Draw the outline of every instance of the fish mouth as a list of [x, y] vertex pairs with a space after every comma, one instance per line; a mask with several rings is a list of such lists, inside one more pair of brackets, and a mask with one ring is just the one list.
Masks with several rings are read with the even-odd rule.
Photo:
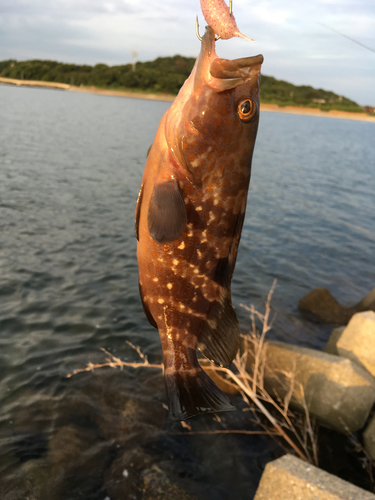
[[254, 56], [232, 60], [228, 60], [219, 58], [214, 59], [211, 64], [210, 68], [210, 72], [212, 77], [222, 79], [233, 78], [237, 77], [243, 70], [247, 70], [252, 67], [256, 65], [261, 65], [264, 59], [262, 55]]
[[262, 55], [259, 55], [231, 60], [223, 59], [218, 57], [215, 51], [215, 34], [212, 28], [207, 25], [202, 41], [201, 52], [198, 61], [196, 75], [196, 87], [203, 81], [210, 87], [217, 92], [232, 89], [250, 80], [254, 71], [259, 72], [264, 59]]

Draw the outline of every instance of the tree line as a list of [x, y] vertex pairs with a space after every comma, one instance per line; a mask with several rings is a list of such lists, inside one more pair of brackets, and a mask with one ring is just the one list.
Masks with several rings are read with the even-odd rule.
[[[133, 72], [132, 64], [111, 66], [101, 63], [94, 66], [70, 64], [46, 60], [32, 60], [24, 61], [8, 60], [0, 62], [0, 75], [9, 78], [65, 83], [80, 86], [92, 86], [109, 89], [141, 91], [176, 95], [191, 71], [196, 59], [177, 55], [170, 57], [159, 57], [153, 61], [143, 62], [137, 62]], [[353, 101], [330, 91], [314, 88], [310, 86], [296, 86], [288, 82], [268, 76], [262, 74], [261, 81], [261, 102], [277, 104], [283, 106], [289, 105], [296, 106], [314, 107], [324, 110], [336, 109], [346, 111], [364, 112], [363, 108]]]

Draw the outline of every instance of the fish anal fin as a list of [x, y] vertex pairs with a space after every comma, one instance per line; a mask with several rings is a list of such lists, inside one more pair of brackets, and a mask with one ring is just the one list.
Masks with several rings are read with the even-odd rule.
[[222, 300], [216, 302], [210, 311], [208, 316], [206, 322], [199, 333], [198, 338], [198, 348], [204, 356], [217, 365], [225, 367], [229, 367], [237, 352], [239, 347], [240, 333], [238, 320], [235, 312], [230, 300], [229, 290]]
[[169, 415], [171, 420], [178, 421], [184, 420], [200, 414], [221, 412], [226, 411], [232, 411], [236, 409], [232, 404], [229, 399], [216, 385], [202, 369], [197, 362], [197, 367], [194, 374], [186, 371], [175, 371], [165, 375], [166, 388], [169, 400]]
[[186, 208], [183, 197], [178, 184], [176, 180], [172, 179], [164, 182], [156, 183], [153, 190], [149, 204], [148, 213], [148, 227], [151, 237], [158, 243], [165, 243], [174, 241], [180, 237], [184, 231], [187, 221], [187, 217]]
[[140, 213], [142, 200], [143, 194], [143, 189], [144, 185], [142, 181], [137, 199], [135, 211], [135, 234], [138, 241], [139, 239], [139, 229]]

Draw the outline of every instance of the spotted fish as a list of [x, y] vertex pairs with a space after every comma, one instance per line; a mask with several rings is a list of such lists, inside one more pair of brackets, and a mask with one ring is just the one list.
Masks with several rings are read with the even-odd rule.
[[145, 313], [151, 324], [158, 328], [163, 349], [164, 373], [171, 420], [182, 420], [202, 413], [234, 410], [228, 399], [201, 368], [197, 360], [196, 349], [217, 365], [228, 367], [239, 348], [239, 325], [231, 300], [230, 288], [245, 212], [252, 157], [258, 125], [260, 67], [264, 59], [261, 55], [233, 60], [220, 59], [215, 52], [215, 32], [208, 26], [202, 40], [201, 52], [190, 75], [172, 105], [162, 117], [146, 163], [135, 212], [135, 228], [138, 241], [137, 252], [139, 271], [139, 287]]

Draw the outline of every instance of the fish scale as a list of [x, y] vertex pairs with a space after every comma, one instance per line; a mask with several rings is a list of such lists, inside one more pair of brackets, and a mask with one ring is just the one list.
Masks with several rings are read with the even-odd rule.
[[[145, 312], [151, 324], [158, 328], [163, 350], [164, 372], [169, 404], [170, 417], [175, 420], [182, 420], [201, 413], [234, 410], [233, 405], [201, 368], [197, 359], [197, 349], [217, 365], [228, 366], [239, 348], [239, 325], [231, 300], [230, 288], [245, 211], [252, 156], [258, 123], [259, 79], [262, 56], [228, 61], [218, 58], [215, 52], [215, 37], [212, 28], [207, 28], [203, 38], [201, 52], [191, 74], [172, 105], [162, 118], [147, 160], [136, 208], [136, 228], [140, 291]], [[252, 113], [244, 116], [241, 106], [244, 101]]]

